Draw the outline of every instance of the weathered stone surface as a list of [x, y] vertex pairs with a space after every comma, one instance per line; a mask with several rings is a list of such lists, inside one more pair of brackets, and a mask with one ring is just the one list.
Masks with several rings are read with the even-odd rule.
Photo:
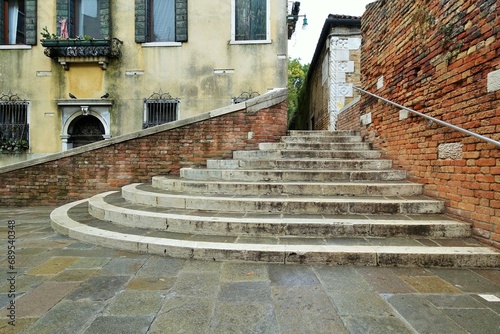
[[279, 333], [280, 330], [271, 304], [263, 303], [232, 303], [223, 301], [218, 303], [214, 311], [214, 315], [209, 328], [215, 333]]
[[159, 310], [163, 304], [164, 297], [164, 293], [160, 291], [122, 291], [113, 299], [108, 308], [109, 314], [117, 316], [144, 316], [155, 315]]
[[130, 275], [134, 273], [144, 265], [145, 259], [135, 259], [119, 258], [115, 258], [108, 261], [99, 272], [99, 275], [108, 276], [112, 276], [116, 275], [119, 276]]
[[129, 334], [143, 334], [147, 333], [150, 325], [152, 321], [152, 317], [142, 316], [131, 316], [127, 317], [119, 316], [100, 316], [96, 318], [84, 332], [86, 334], [118, 333]]
[[67, 282], [76, 281], [84, 281], [90, 277], [96, 274], [98, 270], [96, 269], [92, 269], [88, 270], [65, 270], [59, 273], [59, 274], [55, 276], [50, 280], [55, 281]]
[[398, 313], [402, 315], [409, 324], [419, 333], [451, 333], [464, 334], [468, 333], [457, 324], [450, 319], [444, 312], [434, 307], [431, 303], [420, 296], [408, 295], [395, 295], [388, 298], [387, 300], [395, 309]]
[[281, 285], [272, 287], [273, 297], [276, 304], [276, 316], [282, 332], [289, 333], [348, 333], [343, 324], [334, 306], [331, 302], [326, 294], [318, 286], [312, 285]]
[[35, 334], [51, 334], [55, 333], [68, 334], [72, 334], [82, 332], [103, 308], [105, 304], [101, 302], [82, 301], [78, 302], [64, 300], [55, 306], [38, 320], [34, 325], [28, 328], [24, 333]]
[[131, 290], [163, 290], [168, 291], [174, 284], [177, 278], [173, 277], [169, 277], [165, 278], [161, 277], [137, 277], [130, 280], [124, 289]]
[[25, 274], [32, 275], [54, 275], [59, 273], [71, 265], [78, 260], [78, 258], [70, 257], [55, 257], [57, 258], [52, 258], [48, 260], [44, 263], [39, 266], [30, 270]]
[[115, 296], [129, 280], [130, 276], [93, 276], [84, 282], [67, 297], [68, 300], [75, 301], [86, 299], [93, 301], [105, 301]]
[[213, 307], [212, 300], [209, 298], [198, 296], [199, 297], [183, 296], [174, 296], [166, 299], [162, 308], [151, 325], [150, 329], [148, 333], [163, 334], [167, 329], [173, 333], [183, 332], [188, 333], [208, 332]]
[[[45, 282], [34, 289], [22, 295], [16, 302], [16, 316], [22, 318], [20, 317], [36, 318], [41, 316], [78, 287], [80, 283], [74, 282]], [[0, 313], [0, 317], [5, 318], [8, 314], [8, 310], [4, 309]]]
[[172, 291], [179, 295], [184, 296], [191, 296], [195, 295], [201, 297], [214, 297], [217, 293], [219, 289], [219, 273], [186, 273], [182, 272], [178, 274], [177, 279], [172, 289]]

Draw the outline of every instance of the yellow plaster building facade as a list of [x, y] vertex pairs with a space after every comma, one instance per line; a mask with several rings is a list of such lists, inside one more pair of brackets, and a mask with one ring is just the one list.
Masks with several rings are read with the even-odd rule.
[[[288, 1], [283, 0], [53, 0], [2, 0], [3, 5], [0, 11], [0, 109], [3, 139], [13, 137], [15, 131], [27, 131], [30, 153], [54, 153], [170, 121], [191, 117], [210, 110], [226, 106], [252, 95], [262, 94], [270, 89], [286, 87], [287, 77], [287, 13]], [[27, 123], [25, 130], [14, 129], [8, 125], [16, 122]]]

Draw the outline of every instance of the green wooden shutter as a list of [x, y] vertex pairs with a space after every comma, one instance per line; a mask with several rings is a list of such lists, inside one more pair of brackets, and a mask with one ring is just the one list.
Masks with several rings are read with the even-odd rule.
[[101, 37], [106, 39], [112, 37], [111, 34], [111, 11], [110, 0], [99, 0], [99, 17], [100, 29]]
[[251, 14], [250, 25], [249, 40], [266, 40], [267, 36], [267, 26], [266, 22], [267, 18], [267, 0], [250, 0], [250, 10]]
[[234, 21], [235, 27], [235, 40], [249, 40], [250, 36], [249, 34], [250, 14], [250, 1], [235, 0], [235, 23]]
[[148, 24], [147, 15], [147, 0], [135, 0], [135, 43], [143, 43], [147, 42], [147, 28]]
[[24, 42], [28, 45], [36, 45], [38, 37], [37, 34], [37, 0], [25, 0], [25, 31], [26, 41]]
[[187, 42], [188, 38], [188, 0], [176, 0], [175, 5], [175, 21], [176, 19], [175, 26], [176, 26], [175, 39], [178, 42]]

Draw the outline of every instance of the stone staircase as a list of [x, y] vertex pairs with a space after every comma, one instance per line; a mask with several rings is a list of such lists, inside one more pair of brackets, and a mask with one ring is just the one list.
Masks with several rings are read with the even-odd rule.
[[177, 257], [223, 261], [259, 261], [283, 263], [349, 264], [369, 266], [482, 267], [498, 267], [500, 263], [500, 252], [481, 244], [472, 238], [470, 225], [444, 215], [444, 202], [422, 195], [424, 186], [406, 180], [405, 171], [392, 170], [392, 162], [381, 158], [380, 153], [370, 149], [370, 145], [362, 142], [358, 133], [351, 131], [290, 131], [289, 136], [283, 137], [280, 143], [262, 143], [258, 151], [235, 151], [232, 160], [207, 160], [207, 168], [183, 168], [179, 176], [158, 176], [153, 178], [151, 184], [133, 184], [123, 187], [121, 192], [109, 192], [59, 207], [51, 213], [52, 227], [61, 233], [82, 241], [118, 249]]

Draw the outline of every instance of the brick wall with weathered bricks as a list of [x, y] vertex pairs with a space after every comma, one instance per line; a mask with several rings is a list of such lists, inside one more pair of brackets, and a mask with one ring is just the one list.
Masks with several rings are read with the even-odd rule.
[[[122, 186], [136, 182], [149, 182], [152, 176], [163, 174], [178, 174], [181, 167], [206, 166], [206, 159], [231, 158], [233, 150], [257, 149], [258, 143], [278, 141], [287, 132], [287, 110], [286, 101], [255, 112], [245, 109], [150, 135], [119, 142], [99, 148], [85, 151], [85, 147], [78, 148], [82, 153], [65, 157], [20, 169], [0, 173], [0, 197], [2, 206], [22, 206], [57, 205], [88, 197], [104, 191], [117, 190]], [[97, 146], [107, 144], [100, 141]]]
[[[500, 90], [491, 91], [488, 87], [488, 74], [500, 70], [500, 6], [496, 0], [455, 0], [451, 1], [425, 0], [395, 0], [371, 3], [362, 19], [363, 44], [362, 49], [362, 82], [365, 89], [418, 111], [496, 140], [500, 142]], [[395, 167], [409, 171], [412, 179], [426, 184], [426, 194], [444, 199], [449, 213], [473, 224], [473, 233], [484, 242], [500, 247], [500, 151], [499, 147], [427, 121], [422, 117], [413, 116], [400, 120], [399, 110], [370, 97], [363, 96], [361, 101], [353, 108], [343, 113], [339, 119], [339, 129], [360, 129], [363, 136], [394, 161]], [[372, 123], [366, 126], [360, 126], [360, 114], [371, 113]], [[447, 154], [448, 149], [454, 149], [453, 154]]]

